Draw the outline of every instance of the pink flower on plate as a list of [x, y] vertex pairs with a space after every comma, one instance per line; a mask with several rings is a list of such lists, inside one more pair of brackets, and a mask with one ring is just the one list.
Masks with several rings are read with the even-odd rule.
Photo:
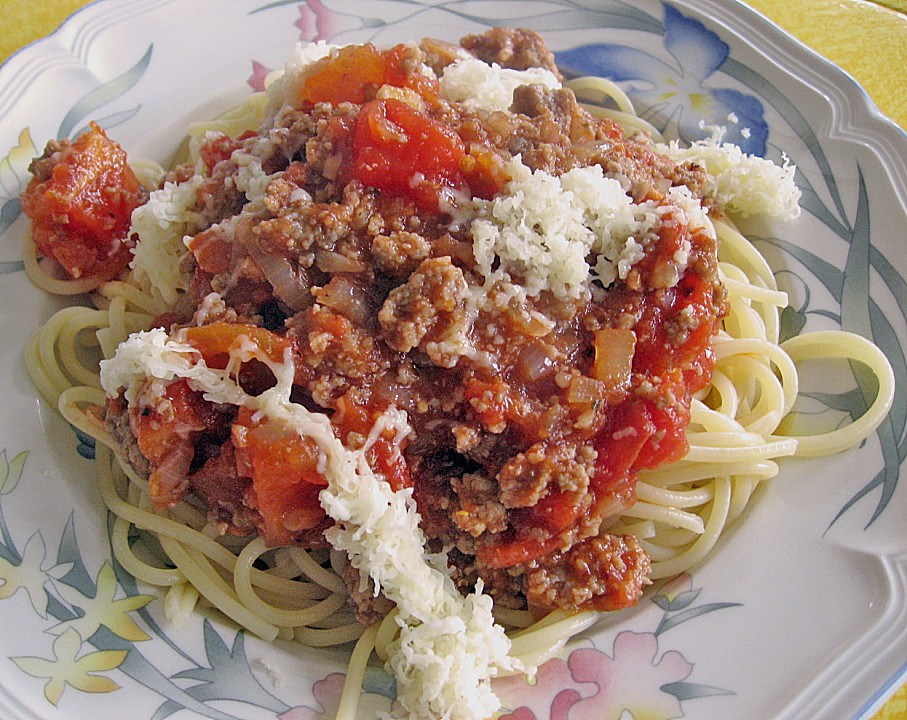
[[265, 81], [271, 70], [261, 63], [257, 61], [253, 61], [252, 64], [253, 68], [253, 72], [247, 81], [248, 85], [257, 92], [262, 92], [265, 88]]
[[[375, 27], [384, 23], [380, 19], [363, 17], [353, 14], [335, 11], [326, 6], [322, 0], [307, 0], [297, 6], [299, 17], [294, 24], [299, 31], [299, 39], [302, 43], [334, 40], [339, 35], [347, 31], [360, 29], [365, 26]], [[253, 72], [246, 82], [255, 90], [261, 92], [264, 88], [264, 81], [270, 69], [257, 61], [253, 61]]]
[[319, 0], [308, 0], [303, 4], [298, 6], [300, 17], [294, 25], [300, 30], [300, 40], [309, 41], [328, 40], [339, 30], [338, 23], [338, 17]]
[[500, 720], [618, 720], [626, 710], [637, 720], [670, 720], [684, 715], [677, 697], [660, 689], [665, 685], [682, 681], [690, 675], [693, 666], [677, 651], [668, 651], [658, 657], [658, 638], [652, 633], [639, 633], [624, 631], [615, 638], [612, 657], [595, 648], [581, 648], [573, 651], [566, 661], [554, 659], [540, 668], [536, 681], [532, 686], [517, 678], [509, 678], [496, 682], [495, 688], [504, 706], [513, 709]]
[[[546, 720], [557, 717], [566, 717], [566, 710], [578, 700], [596, 692], [595, 686], [591, 685], [578, 689], [576, 680], [572, 675], [568, 661], [556, 658], [547, 662], [537, 669], [535, 681], [531, 684], [527, 683], [520, 674], [494, 680], [493, 689], [504, 707], [513, 709], [512, 713], [503, 716], [500, 720]], [[555, 715], [555, 710], [562, 711], [562, 715]]]
[[[337, 715], [346, 675], [339, 672], [333, 672], [312, 685], [312, 693], [317, 709], [307, 706], [300, 706], [294, 707], [278, 715], [276, 720], [333, 720]], [[370, 692], [364, 688], [358, 700], [358, 708], [357, 717], [385, 717], [391, 709], [392, 699], [381, 693]]]
[[[572, 710], [572, 718], [579, 720], [618, 720], [624, 710], [629, 710], [636, 720], [667, 720], [684, 716], [678, 697], [661, 690], [663, 686], [684, 680], [692, 673], [693, 665], [678, 651], [668, 651], [658, 657], [658, 637], [652, 633], [638, 633], [623, 631], [615, 638], [612, 658], [591, 649], [580, 649], [571, 654], [569, 662], [573, 676], [577, 681], [597, 683], [603, 702], [599, 704], [592, 698], [583, 698]], [[604, 713], [602, 705], [608, 710]]]
[[312, 690], [313, 696], [321, 708], [320, 712], [307, 706], [294, 707], [278, 716], [278, 720], [312, 720], [332, 718], [336, 716], [345, 678], [344, 673], [332, 673], [314, 684]]

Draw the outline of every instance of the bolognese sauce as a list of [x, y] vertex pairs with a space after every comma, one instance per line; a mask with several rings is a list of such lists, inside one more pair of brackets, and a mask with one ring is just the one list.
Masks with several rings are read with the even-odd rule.
[[56, 261], [69, 278], [97, 277], [108, 279], [116, 276], [125, 268], [131, 258], [131, 243], [128, 238], [131, 211], [147, 199], [137, 178], [127, 163], [126, 154], [97, 124], [92, 123], [89, 129], [72, 142], [65, 140], [50, 142], [42, 156], [34, 160], [30, 166], [32, 178], [21, 198], [23, 211], [32, 222], [32, 239], [41, 254]]
[[[718, 278], [715, 237], [691, 216], [712, 210], [703, 168], [669, 161], [645, 137], [626, 137], [617, 124], [588, 114], [568, 89], [536, 83], [518, 85], [506, 110], [491, 110], [447, 98], [437, 80], [447, 66], [469, 57], [518, 71], [539, 67], [560, 79], [552, 55], [533, 31], [496, 29], [453, 46], [434, 40], [382, 50], [369, 45], [341, 47], [307, 68], [283, 90], [284, 101], [259, 131], [231, 138], [211, 132], [199, 149], [205, 175], [194, 204], [201, 222], [189, 235], [184, 268], [191, 278], [187, 293], [159, 322], [172, 338], [190, 345], [211, 368], [232, 363], [243, 391], [257, 395], [276, 383], [272, 370], [256, 357], [294, 361], [293, 401], [329, 417], [337, 437], [349, 448], [368, 447], [368, 464], [395, 489], [411, 488], [431, 550], [447, 550], [454, 580], [465, 593], [481, 581], [497, 603], [513, 608], [617, 609], [637, 602], [647, 581], [649, 560], [635, 537], [609, 535], [609, 520], [634, 503], [637, 473], [684, 456], [691, 396], [708, 384], [713, 364], [711, 340], [725, 312], [724, 290]], [[223, 533], [259, 534], [271, 545], [322, 546], [329, 519], [317, 500], [325, 482], [316, 447], [290, 428], [230, 404], [213, 402], [180, 378], [167, 385], [148, 383], [129, 404], [121, 397], [108, 402], [107, 421], [135, 468], [149, 478], [152, 501], [161, 509], [187, 497], [201, 504]], [[530, 260], [479, 251], [477, 226], [499, 233], [504, 210], [529, 199], [513, 191], [518, 181], [534, 178], [548, 187], [585, 170], [619, 184], [624, 201], [650, 214], [612, 274], [591, 272], [601, 251], [590, 245], [580, 279], [565, 280], [556, 254], [541, 276]], [[368, 439], [377, 419], [388, 407], [405, 411], [412, 432], [401, 442], [388, 432]], [[246, 202], [239, 179], [249, 156], [259, 162], [265, 190], [255, 202]], [[369, 618], [375, 600], [357, 586], [350, 592], [361, 618]], [[176, 168], [169, 179], [186, 178], [201, 170]], [[528, 233], [541, 232], [542, 220], [525, 228]]]

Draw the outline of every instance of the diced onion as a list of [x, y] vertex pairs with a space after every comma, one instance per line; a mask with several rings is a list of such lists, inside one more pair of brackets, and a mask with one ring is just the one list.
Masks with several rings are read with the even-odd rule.
[[323, 250], [318, 250], [315, 254], [315, 259], [317, 267], [324, 272], [332, 274], [337, 273], [357, 273], [362, 272], [366, 269], [364, 264], [358, 260], [333, 251]]
[[552, 372], [554, 365], [552, 349], [547, 344], [537, 341], [529, 344], [525, 348], [520, 354], [518, 366], [523, 376], [530, 381], [536, 381]]
[[596, 331], [594, 338], [595, 357], [591, 373], [594, 378], [603, 382], [608, 389], [613, 389], [625, 384], [629, 383], [632, 369], [632, 362], [635, 349], [636, 336], [634, 332], [628, 329], [614, 328], [606, 328]]
[[567, 398], [571, 404], [586, 405], [591, 405], [606, 398], [608, 389], [604, 383], [598, 380], [582, 375], [577, 375], [572, 378], [568, 389]]
[[361, 326], [367, 326], [372, 312], [369, 305], [368, 299], [363, 289], [349, 277], [344, 275], [335, 275], [326, 286], [316, 291], [317, 298], [320, 303], [333, 309], [355, 324]]
[[264, 274], [274, 291], [274, 295], [294, 311], [299, 311], [309, 305], [311, 301], [307, 279], [295, 270], [287, 258], [275, 253], [268, 253], [254, 252], [253, 258]]

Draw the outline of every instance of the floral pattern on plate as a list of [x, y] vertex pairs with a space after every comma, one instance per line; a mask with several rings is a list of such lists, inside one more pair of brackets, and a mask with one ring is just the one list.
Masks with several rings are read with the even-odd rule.
[[[312, 720], [335, 717], [345, 676], [335, 671], [312, 684], [313, 705], [290, 706], [263, 687], [246, 652], [244, 631], [234, 632], [229, 645], [211, 621], [205, 620], [202, 629], [206, 663], [193, 663], [185, 656], [179, 670], [166, 676], [143, 653], [143, 643], [154, 637], [178, 650], [178, 637], [157, 624], [143, 608], [156, 598], [143, 593], [115, 561], [105, 561], [93, 578], [81, 553], [72, 523], [62, 529], [55, 556], [49, 556], [44, 535], [39, 531], [27, 539], [21, 551], [3, 516], [26, 467], [28, 452], [21, 452], [9, 460], [2, 450], [0, 463], [0, 602], [24, 590], [36, 614], [46, 621], [47, 648], [43, 654], [10, 657], [23, 673], [43, 682], [43, 695], [50, 704], [58, 706], [68, 688], [86, 693], [113, 693], [135, 682], [161, 696], [160, 704], [150, 718], [157, 720], [186, 709], [218, 720], [243, 720], [250, 716], [240, 711], [224, 712], [216, 704], [229, 700], [251, 706], [279, 720]], [[648, 600], [663, 611], [655, 629], [647, 632], [621, 631], [615, 637], [609, 654], [587, 640], [541, 667], [532, 685], [519, 676], [495, 680], [495, 689], [503, 704], [501, 720], [557, 720], [561, 718], [619, 720], [624, 711], [653, 720], [682, 717], [686, 701], [730, 692], [690, 681], [694, 666], [686, 657], [663, 640], [664, 632], [706, 614], [740, 605], [727, 602], [694, 605], [702, 589], [693, 589], [691, 576], [685, 573], [665, 584]], [[363, 709], [389, 711], [392, 698], [392, 678], [373, 668], [364, 683]]]

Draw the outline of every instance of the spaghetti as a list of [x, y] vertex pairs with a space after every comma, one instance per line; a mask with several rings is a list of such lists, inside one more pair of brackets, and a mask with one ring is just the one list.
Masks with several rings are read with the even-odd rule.
[[[373, 653], [396, 672], [401, 707], [415, 717], [460, 713], [453, 717], [479, 717], [496, 707], [486, 681], [497, 673], [531, 670], [558, 652], [570, 638], [591, 626], [612, 600], [565, 603], [565, 607], [552, 606], [541, 620], [531, 603], [515, 604], [508, 592], [500, 591], [504, 600], [491, 608], [489, 596], [483, 593], [483, 584], [495, 585], [513, 567], [527, 567], [543, 578], [546, 566], [528, 554], [533, 546], [514, 524], [509, 531], [517, 540], [505, 545], [496, 538], [481, 546], [481, 539], [494, 532], [473, 525], [474, 517], [457, 516], [453, 522], [461, 522], [458, 544], [469, 548], [488, 573], [473, 577], [471, 564], [457, 567], [458, 590], [447, 571], [448, 556], [426, 553], [421, 529], [415, 525], [390, 555], [419, 557], [405, 570], [419, 577], [418, 585], [433, 587], [436, 595], [423, 598], [401, 576], [400, 566], [387, 557], [380, 528], [419, 519], [414, 510], [430, 508], [417, 486], [415, 500], [398, 486], [393, 493], [388, 482], [398, 470], [410, 430], [406, 414], [390, 405], [371, 413], [342, 399], [332, 398], [333, 422], [323, 412], [306, 409], [292, 394], [305, 364], [289, 343], [257, 326], [222, 337], [221, 317], [231, 313], [208, 294], [190, 311], [193, 319], [171, 334], [154, 327], [165, 313], [186, 313], [184, 298], [194, 279], [183, 276], [180, 262], [170, 266], [166, 286], [154, 283], [154, 273], [134, 268], [120, 279], [104, 281], [94, 279], [60, 280], [45, 273], [34, 243], [27, 239], [24, 251], [27, 271], [37, 286], [51, 293], [75, 295], [90, 292], [91, 307], [74, 306], [63, 309], [41, 328], [26, 350], [26, 363], [36, 388], [71, 424], [97, 440], [96, 459], [101, 496], [115, 519], [111, 533], [112, 548], [122, 566], [142, 582], [163, 589], [165, 613], [175, 621], [188, 616], [199, 603], [212, 607], [267, 641], [279, 638], [317, 647], [355, 642], [338, 718], [353, 718], [364, 669]], [[651, 559], [650, 579], [668, 578], [703, 562], [723, 533], [743, 512], [759, 485], [778, 473], [778, 459], [794, 455], [825, 455], [852, 447], [873, 432], [885, 416], [893, 398], [893, 372], [881, 351], [865, 339], [843, 332], [808, 333], [779, 344], [780, 312], [787, 304], [787, 296], [776, 287], [771, 267], [718, 209], [709, 216], [686, 187], [661, 205], [620, 199], [617, 206], [637, 232], [663, 238], [679, 225], [686, 228], [668, 261], [659, 266], [676, 284], [696, 275], [686, 257], [705, 258], [710, 241], [718, 245], [714, 282], [691, 288], [690, 293], [726, 290], [726, 314], [705, 300], [703, 307], [713, 312], [717, 330], [705, 339], [715, 360], [708, 377], [703, 354], [687, 364], [687, 372], [705, 378], [706, 382], [676, 380], [678, 394], [691, 387], [687, 427], [679, 430], [688, 447], [680, 460], [628, 467], [613, 494], [596, 497], [599, 524], [593, 537], [634, 538], [641, 549], [635, 557]], [[224, 253], [223, 237], [205, 233], [218, 222], [238, 244], [247, 243], [247, 260], [255, 264], [258, 285], [248, 284], [250, 297], [268, 282], [282, 305], [301, 311], [310, 301], [298, 304], [288, 272], [304, 273], [243, 240], [243, 222], [210, 215], [210, 205], [229, 205], [235, 197], [219, 197], [209, 181], [221, 161], [240, 165], [241, 169], [229, 182], [260, 208], [271, 202], [314, 204], [323, 201], [343, 171], [330, 157], [310, 161], [294, 187], [282, 191], [269, 183], [280, 174], [267, 174], [237, 138], [258, 132], [267, 139], [268, 123], [283, 116], [282, 132], [292, 134], [309, 116], [285, 118], [303, 107], [319, 113], [325, 101], [343, 108], [354, 105], [361, 117], [368, 113], [374, 127], [389, 123], [412, 138], [432, 135], [436, 144], [416, 175], [409, 166], [403, 184], [393, 184], [394, 163], [384, 166], [384, 175], [371, 180], [388, 194], [402, 196], [434, 224], [439, 213], [451, 218], [445, 232], [432, 239], [437, 244], [444, 242], [452, 257], [462, 257], [464, 228], [484, 221], [488, 240], [483, 251], [494, 248], [494, 262], [471, 271], [480, 278], [472, 293], [467, 289], [435, 316], [417, 318], [413, 324], [451, 317], [448, 335], [428, 337], [432, 341], [418, 348], [439, 367], [450, 368], [467, 361], [478, 365], [496, 357], [488, 346], [463, 348], [464, 324], [491, 312], [480, 296], [491, 298], [495, 314], [517, 305], [529, 309], [516, 319], [535, 351], [531, 361], [520, 355], [528, 374], [548, 372], [555, 351], [530, 339], [543, 338], [557, 325], [533, 304], [534, 295], [502, 281], [506, 273], [523, 274], [526, 286], [535, 281], [564, 303], [580, 302], [571, 292], [602, 294], [586, 276], [591, 270], [584, 264], [580, 291], [571, 278], [564, 279], [557, 258], [545, 274], [534, 275], [526, 258], [506, 246], [508, 225], [494, 225], [503, 211], [494, 199], [506, 196], [502, 173], [509, 174], [509, 183], [524, 182], [528, 194], [536, 180], [551, 188], [556, 174], [530, 173], [512, 165], [494, 164], [493, 153], [467, 155], [447, 167], [437, 158], [460, 151], [449, 129], [439, 128], [435, 118], [444, 114], [436, 110], [431, 124], [422, 121], [426, 106], [437, 101], [435, 85], [429, 84], [430, 70], [401, 80], [393, 74], [407, 65], [394, 55], [408, 51], [396, 48], [387, 56], [373, 49], [333, 51], [322, 64], [324, 78], [307, 70], [318, 57], [293, 65], [266, 95], [259, 95], [221, 120], [192, 127], [188, 149], [195, 179], [183, 181], [193, 191], [178, 201], [179, 183], [167, 190], [176, 205], [191, 206], [203, 186], [210, 192], [209, 211], [197, 208], [171, 227], [171, 236], [163, 238], [161, 257], [182, 246], [184, 235], [193, 237], [188, 244], [197, 265], [212, 275], [241, 272], [239, 265], [221, 268], [221, 258], [205, 255], [209, 242], [219, 253]], [[189, 382], [190, 409], [194, 392], [220, 407], [232, 405], [230, 443], [249, 471], [255, 473], [259, 443], [274, 446], [286, 442], [294, 462], [304, 462], [310, 440], [318, 450], [307, 472], [317, 475], [323, 513], [311, 519], [306, 508], [294, 507], [294, 526], [268, 530], [267, 517], [263, 531], [251, 532], [236, 517], [228, 523], [214, 517], [199, 497], [162, 487], [158, 468], [147, 471], [148, 454], [140, 432], [137, 449], [124, 443], [122, 429], [104, 417], [121, 390], [130, 409], [150, 393], [158, 403], [175, 381]], [[865, 415], [848, 426], [817, 436], [789, 436], [778, 430], [798, 399], [798, 365], [814, 358], [837, 358], [865, 365], [878, 378], [878, 394]], [[587, 444], [603, 427], [601, 399], [624, 397], [629, 385], [632, 344], [626, 361], [596, 357], [592, 380], [568, 372], [555, 381], [574, 404], [588, 403], [586, 409], [570, 419], [581, 435], [586, 427], [594, 427], [585, 436]], [[428, 691], [422, 687], [430, 673], [407, 664], [405, 648], [421, 641], [420, 634], [430, 634], [436, 607], [445, 607], [445, 619], [459, 624], [460, 631], [441, 633], [432, 639], [432, 651], [464, 656], [471, 669], [459, 668], [447, 685]], [[350, 297], [362, 299], [362, 288], [354, 283], [335, 282], [329, 278], [361, 271], [361, 259], [354, 253], [343, 254], [339, 245], [314, 248], [313, 261], [326, 280], [315, 296], [329, 307], [341, 307], [347, 320], [362, 308], [348, 303]], [[582, 78], [569, 84], [579, 97], [592, 101], [594, 115], [616, 117], [628, 134], [643, 131], [662, 141], [635, 113], [631, 102], [615, 85], [599, 78]], [[623, 247], [612, 251], [594, 244], [583, 251], [601, 253], [595, 282], [607, 286], [614, 278], [629, 285], [645, 254], [628, 236]], [[313, 87], [330, 80], [333, 73], [372, 67], [376, 57], [386, 64], [380, 78], [369, 78], [372, 89], [359, 98], [307, 98]], [[420, 262], [418, 271], [393, 265], [401, 256], [391, 254], [381, 272], [429, 281], [437, 277], [458, 277], [451, 262], [425, 265], [439, 259], [418, 255], [418, 238], [401, 232], [381, 234], [381, 238], [403, 238], [410, 244], [403, 248]], [[517, 421], [497, 416], [498, 407], [483, 400], [501, 389], [485, 379], [470, 401], [493, 436], [502, 434], [496, 426]], [[329, 138], [337, 147], [344, 143], [356, 113], [345, 109], [339, 113], [317, 119], [336, 134]], [[410, 342], [401, 330], [396, 336], [387, 331], [388, 341], [398, 353], [409, 353], [422, 339]], [[619, 326], [596, 329], [595, 337], [619, 345], [628, 338]], [[146, 162], [139, 171], [144, 183], [158, 185], [165, 172]], [[483, 110], [475, 117], [494, 118], [496, 132], [513, 121], [500, 111]], [[577, 197], [588, 183], [601, 183], [599, 178], [578, 174], [570, 176]], [[615, 444], [638, 431], [636, 426], [609, 426]], [[464, 186], [482, 187], [489, 197], [477, 202], [460, 196]], [[452, 709], [471, 683], [484, 689], [462, 708]], [[230, 321], [248, 328], [242, 321], [246, 315], [262, 316], [273, 305], [263, 304], [254, 312], [236, 311]], [[373, 588], [372, 582], [394, 603], [375, 607], [367, 599]], [[549, 96], [537, 90], [521, 95], [523, 105], [543, 104]], [[697, 325], [683, 326], [678, 318], [672, 331], [684, 338], [696, 335]], [[465, 44], [481, 57], [495, 36]], [[558, 489], [543, 488], [539, 495], [549, 498], [572, 493], [564, 484]], [[305, 185], [307, 175], [316, 167], [325, 183]], [[269, 544], [267, 532], [280, 532], [292, 542]], [[316, 542], [299, 542], [312, 534], [328, 537], [331, 546]], [[513, 518], [526, 515], [525, 505], [507, 509]], [[345, 438], [331, 423], [346, 417]], [[319, 387], [306, 400], [312, 405], [327, 390]], [[371, 164], [383, 161], [373, 138]], [[560, 529], [550, 532], [562, 545], [568, 535]], [[567, 511], [561, 506], [551, 505], [549, 518]], [[438, 64], [451, 63], [462, 56], [458, 50]], [[604, 341], [594, 344], [595, 353], [606, 354]], [[306, 331], [324, 335], [328, 326], [317, 326]], [[98, 374], [101, 359], [112, 381]], [[475, 473], [466, 472], [455, 482], [464, 484]], [[457, 303], [467, 308], [464, 316], [454, 314]], [[614, 513], [600, 509], [606, 503], [616, 503]], [[519, 556], [517, 563], [501, 560], [510, 553]], [[499, 506], [490, 502], [480, 511], [489, 513]], [[509, 638], [497, 633], [501, 625], [509, 627]], [[429, 540], [446, 539], [441, 531], [429, 535]], [[632, 476], [631, 497], [622, 489]], [[369, 613], [380, 615], [364, 624], [360, 620]], [[699, 326], [711, 330], [710, 315]], [[256, 367], [252, 380], [242, 372]], [[456, 449], [468, 444], [458, 435]], [[381, 321], [393, 314], [382, 308]], [[611, 102], [618, 110], [600, 109]], [[626, 605], [635, 601], [630, 588]], [[470, 169], [465, 182], [460, 168]], [[366, 207], [360, 198], [353, 210]], [[362, 61], [361, 53], [367, 53], [370, 65]], [[689, 315], [702, 309], [691, 304]], [[166, 402], [182, 401], [168, 394]], [[288, 97], [298, 105], [287, 108]], [[375, 99], [368, 95], [379, 85]], [[416, 131], [410, 123], [423, 122]], [[318, 153], [304, 144], [311, 156]], [[348, 299], [342, 306], [338, 294]], [[474, 546], [467, 536], [478, 538]], [[292, 171], [283, 167], [284, 178]], [[476, 239], [476, 262], [480, 250]], [[356, 222], [344, 215], [343, 222]]]

